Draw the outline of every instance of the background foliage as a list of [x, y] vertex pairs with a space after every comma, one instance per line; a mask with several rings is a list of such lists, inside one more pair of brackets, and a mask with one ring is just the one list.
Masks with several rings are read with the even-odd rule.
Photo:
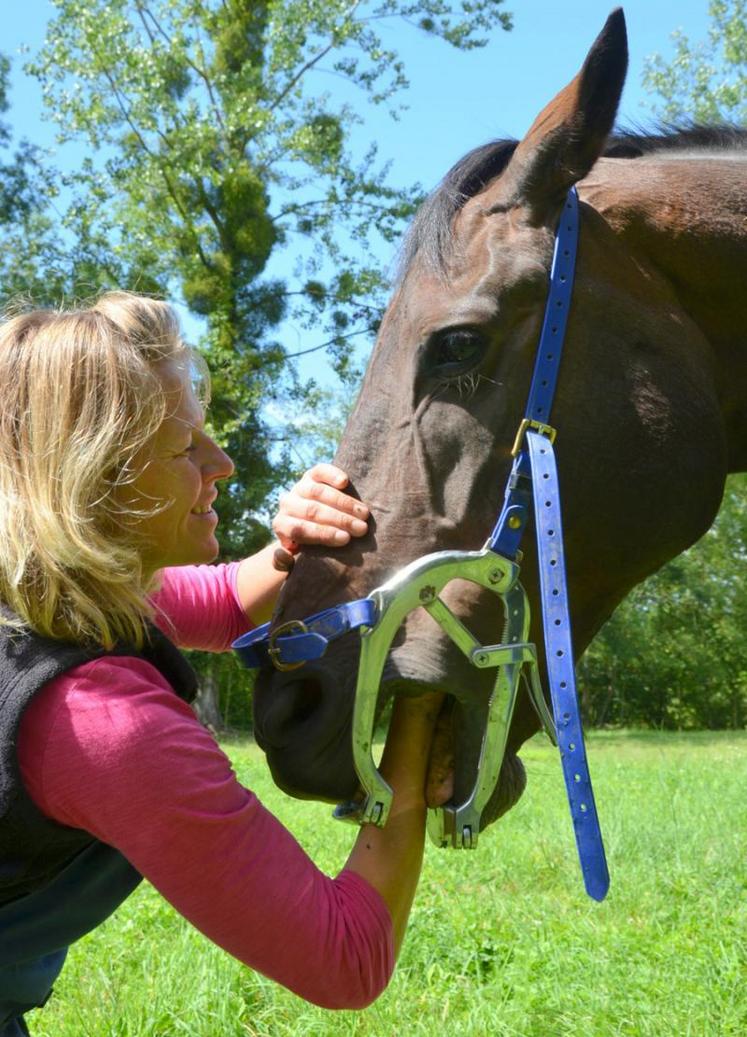
[[711, 0], [709, 7], [711, 26], [707, 40], [693, 43], [680, 31], [674, 32], [675, 58], [667, 63], [658, 54], [649, 59], [644, 76], [644, 85], [661, 99], [653, 109], [667, 120], [676, 121], [688, 118], [700, 122], [726, 122], [747, 123], [747, 5], [744, 0]]
[[[8, 123], [8, 58], [0, 54], [0, 304], [25, 296], [39, 304], [59, 304], [112, 286], [154, 292], [184, 304], [214, 373], [213, 431], [237, 461], [237, 478], [221, 497], [223, 558], [241, 558], [268, 539], [266, 518], [275, 491], [314, 454], [329, 456], [359, 376], [350, 346], [375, 334], [388, 285], [373, 252], [376, 241], [395, 242], [420, 197], [419, 186], [395, 187], [374, 143], [365, 155], [356, 155], [350, 141], [368, 105], [385, 105], [395, 118], [406, 96], [407, 70], [378, 28], [385, 23], [436, 36], [459, 50], [475, 47], [498, 28], [511, 28], [501, 0], [375, 0], [369, 3], [332, 0], [54, 0], [44, 48], [26, 66], [39, 81], [61, 143], [73, 142], [86, 158], [67, 173], [29, 140], [13, 140]], [[747, 583], [747, 482], [739, 475], [731, 479], [721, 514], [713, 530], [698, 544], [634, 591], [593, 643], [580, 666], [584, 712], [592, 724], [636, 724], [663, 727], [742, 727], [747, 721], [747, 653], [744, 587]], [[711, 0], [709, 39], [698, 44], [676, 33], [674, 59], [650, 58], [645, 75], [655, 113], [665, 120], [747, 121], [747, 9], [745, 0]], [[198, 655], [207, 718], [215, 725], [246, 726], [251, 688], [231, 657]], [[280, 331], [289, 317], [309, 335], [308, 351], [319, 350], [340, 377], [340, 390], [300, 377]], [[358, 103], [344, 102], [325, 85], [342, 79]]]

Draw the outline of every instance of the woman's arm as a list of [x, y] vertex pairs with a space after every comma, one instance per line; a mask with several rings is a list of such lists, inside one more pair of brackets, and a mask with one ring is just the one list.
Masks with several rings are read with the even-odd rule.
[[421, 869], [425, 832], [426, 804], [425, 787], [431, 743], [443, 696], [439, 694], [429, 694], [414, 698], [399, 698], [395, 702], [384, 752], [379, 770], [395, 791], [387, 825], [382, 829], [370, 824], [362, 827], [345, 867], [364, 877], [381, 895], [388, 907], [392, 918], [395, 956], [399, 954]]
[[276, 600], [287, 574], [287, 569], [279, 569], [276, 553], [280, 547], [293, 555], [302, 544], [321, 544], [331, 546], [344, 546], [354, 536], [362, 536], [367, 532], [369, 511], [366, 505], [343, 492], [348, 483], [348, 476], [333, 464], [318, 464], [308, 471], [290, 492], [281, 496], [278, 514], [273, 521], [273, 529], [279, 539], [241, 562], [238, 574], [237, 589], [241, 606], [251, 623], [258, 626], [270, 618]]

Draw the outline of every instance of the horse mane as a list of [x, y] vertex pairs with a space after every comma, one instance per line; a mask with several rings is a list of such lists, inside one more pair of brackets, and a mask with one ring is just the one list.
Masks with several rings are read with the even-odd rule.
[[[403, 242], [398, 263], [398, 281], [403, 279], [416, 256], [420, 256], [431, 269], [443, 272], [451, 243], [453, 218], [469, 199], [484, 189], [490, 181], [503, 172], [518, 145], [518, 140], [509, 138], [495, 140], [471, 150], [454, 165], [420, 207]], [[652, 130], [633, 129], [616, 131], [610, 136], [602, 156], [632, 160], [660, 152], [686, 151], [747, 150], [747, 128], [729, 124], [705, 125], [692, 123], [684, 126], [662, 125]]]

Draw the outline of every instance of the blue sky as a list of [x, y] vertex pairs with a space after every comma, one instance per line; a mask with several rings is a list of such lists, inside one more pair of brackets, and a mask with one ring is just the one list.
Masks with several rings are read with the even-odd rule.
[[[522, 135], [540, 109], [577, 71], [591, 43], [615, 4], [608, 0], [505, 0], [504, 7], [514, 14], [514, 29], [508, 34], [497, 28], [487, 48], [463, 54], [410, 28], [398, 26], [391, 38], [405, 58], [411, 85], [407, 97], [409, 109], [397, 124], [382, 111], [369, 109], [360, 140], [378, 139], [381, 157], [393, 158], [393, 175], [403, 183], [418, 180], [431, 187], [464, 152], [490, 138]], [[706, 37], [708, 0], [679, 0], [675, 3], [652, 0], [627, 0], [624, 6], [628, 28], [631, 63], [620, 112], [621, 122], [646, 120], [645, 95], [640, 84], [644, 59], [655, 52], [672, 56], [671, 32], [680, 27], [693, 41]], [[21, 74], [22, 58], [14, 56], [21, 44], [36, 49], [42, 42], [46, 23], [54, 9], [48, 0], [0, 0], [4, 23], [0, 49], [14, 57], [15, 68], [11, 118], [20, 131], [41, 143], [53, 141], [52, 127], [42, 121], [38, 86]], [[330, 80], [318, 73], [319, 90], [330, 89]]]
[[[411, 85], [407, 95], [408, 110], [397, 123], [381, 110], [363, 109], [364, 123], [356, 141], [362, 153], [372, 139], [378, 142], [380, 159], [392, 159], [391, 178], [400, 185], [418, 181], [430, 189], [462, 154], [486, 140], [503, 136], [521, 136], [547, 101], [575, 75], [589, 47], [615, 3], [606, 0], [505, 0], [504, 8], [513, 12], [514, 28], [509, 34], [497, 28], [486, 48], [464, 54], [399, 23], [387, 41], [394, 43], [405, 60]], [[645, 59], [656, 51], [669, 58], [673, 51], [671, 33], [679, 28], [693, 41], [705, 39], [708, 27], [708, 0], [679, 0], [675, 3], [652, 0], [628, 0], [624, 5], [629, 37], [630, 67], [619, 116], [621, 124], [648, 122], [652, 117], [640, 82]], [[15, 58], [10, 118], [17, 131], [40, 144], [53, 145], [54, 129], [43, 120], [38, 86], [21, 73], [22, 57], [16, 54], [22, 44], [37, 50], [43, 39], [46, 22], [54, 10], [48, 0], [0, 0], [4, 23], [0, 49]], [[308, 334], [287, 328], [287, 345], [292, 350], [308, 345]], [[338, 87], [338, 81], [316, 72], [320, 91]], [[391, 247], [379, 257], [384, 265], [392, 260]], [[75, 161], [75, 152], [70, 152], [65, 162]]]

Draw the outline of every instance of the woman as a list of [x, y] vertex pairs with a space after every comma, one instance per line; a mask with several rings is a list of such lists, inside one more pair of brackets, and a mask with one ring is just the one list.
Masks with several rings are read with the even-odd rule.
[[[401, 942], [422, 862], [425, 770], [437, 705], [433, 700], [397, 702], [381, 766], [396, 795], [386, 828], [362, 827], [343, 870], [334, 880], [319, 872], [293, 838], [235, 778], [228, 760], [187, 704], [195, 689], [194, 675], [175, 646], [224, 651], [238, 635], [267, 618], [284, 577], [273, 564], [274, 544], [240, 563], [214, 566], [217, 483], [232, 476], [233, 464], [204, 428], [207, 380], [202, 363], [182, 342], [174, 312], [164, 303], [124, 293], [108, 293], [87, 309], [66, 313], [38, 311], [15, 317], [0, 328], [0, 1035], [28, 1033], [22, 1014], [45, 1001], [70, 943], [108, 916], [144, 876], [196, 927], [236, 957], [317, 1004], [336, 1008], [365, 1006], [386, 986]], [[341, 544], [366, 531], [367, 508], [342, 492], [347, 477], [333, 466], [316, 466], [284, 500], [274, 526], [280, 542]]]

